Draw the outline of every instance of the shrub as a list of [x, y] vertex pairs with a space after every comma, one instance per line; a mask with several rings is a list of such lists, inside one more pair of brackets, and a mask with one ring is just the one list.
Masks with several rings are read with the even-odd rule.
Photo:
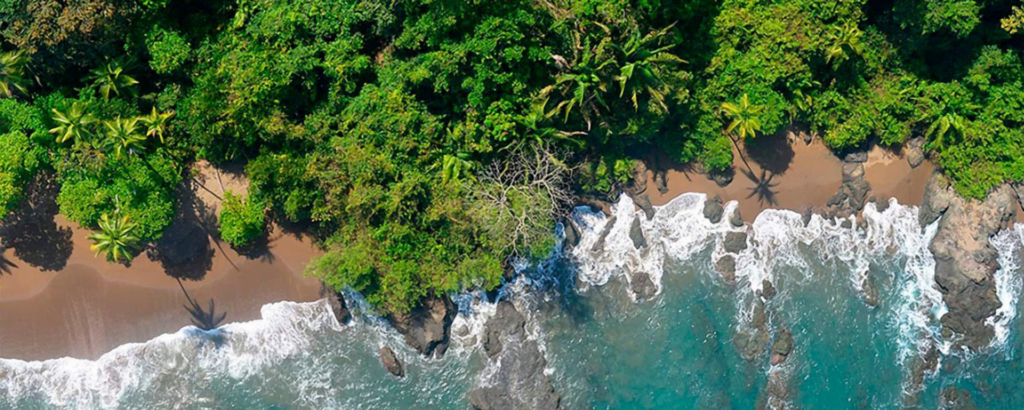
[[264, 232], [265, 220], [265, 206], [263, 202], [235, 195], [229, 190], [225, 195], [220, 216], [220, 224], [219, 231], [222, 239], [234, 246], [244, 246], [252, 244]]

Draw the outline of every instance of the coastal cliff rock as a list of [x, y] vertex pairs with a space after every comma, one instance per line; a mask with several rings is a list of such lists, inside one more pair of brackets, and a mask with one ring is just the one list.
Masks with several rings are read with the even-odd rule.
[[655, 214], [655, 211], [651, 202], [649, 198], [646, 194], [630, 194], [630, 196], [636, 206], [640, 208], [645, 214], [648, 220], [652, 220]]
[[715, 198], [705, 201], [703, 210], [703, 214], [711, 223], [719, 223], [722, 219], [724, 209], [721, 197], [716, 195]]
[[1014, 189], [1019, 203], [1021, 208], [1021, 211], [1024, 211], [1024, 184], [1014, 184]]
[[321, 283], [321, 287], [319, 296], [326, 299], [335, 317], [339, 323], [344, 324], [348, 323], [351, 319], [351, 315], [343, 295], [339, 292], [335, 291], [325, 284]]
[[404, 369], [402, 364], [392, 349], [388, 346], [383, 346], [380, 351], [380, 356], [382, 363], [387, 370], [393, 375], [400, 378], [404, 377]]
[[943, 176], [935, 174], [926, 186], [925, 198], [920, 216], [922, 224], [928, 224], [942, 216], [937, 233], [929, 247], [936, 260], [935, 280], [949, 310], [941, 319], [944, 336], [951, 337], [955, 344], [977, 350], [988, 344], [994, 335], [994, 329], [984, 322], [1002, 305], [996, 292], [994, 273], [998, 270], [997, 252], [989, 243], [989, 238], [1014, 220], [1017, 204], [1016, 193], [1006, 184], [992, 191], [984, 201], [966, 200], [956, 195]]
[[388, 315], [390, 321], [397, 331], [404, 336], [406, 343], [425, 356], [442, 356], [448, 348], [451, 324], [457, 313], [457, 309], [449, 297], [431, 297], [424, 299], [421, 305], [405, 315]]
[[484, 410], [547, 410], [560, 408], [560, 397], [555, 391], [548, 376], [543, 372], [547, 364], [536, 342], [527, 338], [525, 328], [526, 320], [511, 302], [504, 300], [498, 303], [496, 314], [488, 321], [483, 343], [484, 350], [490, 362], [487, 366], [496, 366], [500, 370], [494, 372], [476, 388], [467, 394], [473, 409]]

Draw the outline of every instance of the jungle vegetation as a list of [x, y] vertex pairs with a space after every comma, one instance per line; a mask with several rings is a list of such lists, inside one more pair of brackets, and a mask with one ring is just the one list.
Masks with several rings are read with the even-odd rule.
[[329, 251], [308, 269], [332, 286], [353, 288], [387, 311], [405, 312], [427, 295], [498, 284], [511, 258], [543, 258], [553, 240], [553, 227], [575, 193], [606, 194], [629, 182], [634, 160], [654, 149], [713, 173], [732, 166], [731, 138], [768, 138], [793, 124], [809, 128], [839, 153], [872, 143], [895, 147], [914, 137], [924, 137], [929, 154], [963, 196], [979, 198], [1000, 182], [1024, 180], [1024, 13], [1018, 0], [79, 0], [0, 0], [0, 211], [16, 208], [27, 184], [39, 171], [52, 172], [61, 186], [56, 204], [69, 221], [97, 230], [97, 249], [115, 261], [128, 259], [163, 234], [176, 211], [176, 193], [194, 162], [243, 163], [251, 184], [246, 197], [230, 196], [221, 216], [221, 235], [240, 247], [256, 240], [268, 220], [293, 223], [319, 232]]

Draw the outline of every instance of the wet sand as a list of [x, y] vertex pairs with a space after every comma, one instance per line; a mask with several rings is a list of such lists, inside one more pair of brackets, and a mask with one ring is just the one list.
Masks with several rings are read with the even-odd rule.
[[[742, 156], [733, 146], [735, 174], [731, 183], [723, 188], [704, 174], [682, 169], [665, 170], [665, 180], [668, 191], [663, 193], [656, 188], [653, 171], [647, 171], [647, 193], [653, 205], [663, 205], [679, 195], [688, 192], [705, 192], [710, 198], [719, 195], [725, 201], [737, 201], [744, 220], [751, 221], [764, 209], [787, 209], [801, 212], [806, 209], [824, 207], [842, 184], [842, 160], [838, 157], [817, 138], [809, 144], [791, 135], [760, 136], [759, 138], [776, 138], [772, 148], [754, 147]], [[894, 196], [901, 204], [921, 204], [925, 185], [935, 168], [931, 161], [926, 161], [916, 168], [911, 168], [905, 158], [881, 147], [874, 146], [865, 165], [865, 179], [872, 185], [870, 195], [884, 201]]]
[[[176, 279], [169, 275], [159, 260], [150, 260], [145, 252], [136, 257], [130, 266], [109, 263], [89, 250], [88, 230], [77, 228], [58, 215], [55, 219], [58, 229], [70, 230], [70, 255], [59, 270], [45, 270], [18, 257], [14, 249], [7, 249], [2, 253], [8, 268], [0, 272], [0, 358], [35, 360], [62, 357], [94, 359], [122, 344], [149, 340], [161, 334], [174, 332], [190, 324], [190, 314], [183, 308], [188, 302]], [[215, 302], [215, 312], [227, 312], [225, 323], [257, 319], [264, 304], [280, 301], [313, 301], [319, 299], [320, 281], [302, 275], [305, 264], [319, 252], [307, 237], [285, 232], [276, 226], [271, 228], [266, 245], [257, 256], [243, 255], [198, 229], [185, 236], [185, 242], [209, 243], [199, 255], [190, 259], [201, 262], [189, 278], [182, 282], [188, 294], [205, 308], [211, 297]], [[207, 184], [209, 197], [222, 195], [220, 184]]]

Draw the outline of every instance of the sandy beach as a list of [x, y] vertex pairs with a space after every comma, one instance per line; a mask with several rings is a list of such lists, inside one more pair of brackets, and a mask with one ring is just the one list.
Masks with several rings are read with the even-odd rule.
[[[190, 316], [182, 306], [188, 302], [176, 278], [180, 278], [187, 293], [205, 307], [208, 300], [214, 299], [217, 312], [227, 312], [226, 323], [259, 319], [261, 305], [279, 301], [311, 301], [319, 298], [320, 283], [301, 274], [307, 262], [319, 252], [307, 237], [273, 226], [262, 252], [243, 254], [218, 241], [208, 220], [215, 214], [224, 191], [245, 192], [247, 181], [242, 177], [199, 163], [200, 175], [180, 205], [183, 222], [175, 222], [165, 235], [164, 245], [173, 249], [198, 246], [199, 252], [187, 257], [176, 256], [182, 266], [167, 263], [170, 254], [143, 252], [128, 266], [109, 263], [89, 252], [88, 231], [67, 222], [44, 200], [26, 213], [37, 219], [22, 223], [5, 241], [0, 278], [0, 357], [30, 360], [64, 357], [94, 359], [121, 344], [144, 341], [190, 324]], [[842, 184], [842, 161], [817, 138], [809, 144], [791, 134], [763, 138], [742, 155], [734, 147], [736, 173], [731, 184], [721, 187], [705, 175], [685, 169], [660, 169], [666, 191], [658, 190], [654, 171], [647, 171], [647, 194], [654, 205], [662, 205], [684, 192], [702, 192], [737, 202], [744, 219], [751, 222], [761, 210], [775, 208], [797, 210], [823, 207]], [[873, 146], [865, 163], [865, 179], [873, 187], [869, 194], [879, 200], [895, 198], [902, 204], [921, 204], [925, 183], [936, 168], [928, 161], [912, 169], [904, 157], [889, 150]], [[1024, 222], [1024, 213], [1018, 213], [1018, 220]]]
[[[764, 209], [787, 209], [801, 212], [806, 209], [823, 207], [842, 185], [842, 161], [819, 139], [815, 139], [809, 144], [791, 134], [759, 137], [774, 140], [758, 146], [756, 140], [743, 155], [733, 146], [735, 174], [731, 183], [723, 187], [703, 174], [684, 169], [668, 169], [663, 171], [667, 193], [656, 190], [655, 171], [647, 171], [647, 193], [653, 205], [663, 205], [683, 192], [705, 192], [711, 197], [717, 195], [726, 201], [737, 201], [741, 213], [747, 221], [751, 221]], [[870, 195], [880, 200], [895, 198], [902, 204], [921, 204], [925, 184], [936, 168], [927, 160], [916, 168], [912, 168], [903, 156], [878, 146], [872, 146], [865, 164], [865, 178], [872, 186]], [[758, 185], [767, 186], [768, 195], [758, 194]]]
[[[318, 253], [310, 239], [272, 226], [265, 245], [256, 252], [240, 253], [185, 218], [180, 224], [176, 221], [165, 237], [175, 236], [185, 245], [173, 244], [168, 246], [200, 250], [183, 258], [182, 264], [170, 265], [164, 256], [143, 252], [128, 266], [108, 262], [89, 251], [89, 230], [78, 228], [53, 211], [35, 209], [36, 214], [51, 220], [27, 222], [3, 239], [10, 247], [2, 252], [4, 269], [0, 273], [0, 357], [27, 360], [67, 357], [94, 359], [121, 344], [145, 341], [164, 333], [174, 332], [190, 324], [190, 316], [183, 306], [188, 303], [175, 276], [183, 278], [182, 285], [192, 298], [206, 308], [210, 298], [215, 301], [215, 312], [227, 312], [225, 323], [257, 319], [264, 304], [280, 301], [312, 301], [319, 298], [320, 281], [301, 275], [306, 263]], [[215, 215], [216, 202], [214, 197], [226, 190], [243, 191], [245, 182], [209, 178], [202, 189], [195, 189], [193, 201], [210, 206], [203, 211]]]

